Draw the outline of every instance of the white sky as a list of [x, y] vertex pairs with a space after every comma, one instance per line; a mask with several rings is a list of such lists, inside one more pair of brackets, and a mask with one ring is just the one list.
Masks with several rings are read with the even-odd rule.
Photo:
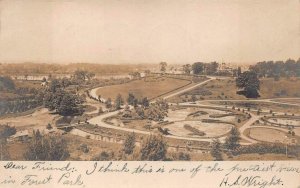
[[25, 61], [40, 62], [80, 62], [113, 63], [156, 63], [162, 61], [170, 63], [192, 63], [196, 61], [220, 61], [242, 63], [250, 63], [263, 60], [284, 60], [290, 57], [296, 59], [300, 58], [300, 0], [294, 0], [121, 0], [88, 0], [49, 1], [37, 0], [18, 1], [10, 0], [1, 0], [0, 5], [1, 28], [0, 33], [0, 62], [21, 62]]

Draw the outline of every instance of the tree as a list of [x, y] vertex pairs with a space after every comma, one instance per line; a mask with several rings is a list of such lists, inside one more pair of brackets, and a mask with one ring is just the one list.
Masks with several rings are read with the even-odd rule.
[[82, 112], [82, 108], [80, 108], [77, 104], [76, 97], [74, 95], [67, 93], [65, 93], [57, 107], [57, 111], [59, 114], [64, 116], [77, 114]]
[[123, 106], [124, 101], [121, 95], [122, 94], [118, 94], [115, 100], [115, 107], [116, 109], [120, 109], [121, 107], [122, 104]]
[[206, 65], [206, 74], [211, 75], [217, 72], [217, 71], [219, 64], [216, 62], [212, 62]]
[[161, 72], [165, 72], [166, 71], [167, 63], [165, 62], [161, 62], [159, 63], [160, 69]]
[[241, 138], [240, 139], [240, 134], [237, 128], [235, 127], [233, 127], [230, 132], [228, 137], [226, 138], [225, 143], [225, 147], [230, 150], [235, 150], [238, 146], [239, 148], [239, 142]]
[[51, 124], [49, 122], [46, 127], [46, 129], [51, 130], [52, 128]]
[[124, 142], [123, 146], [123, 150], [125, 154], [129, 155], [133, 153], [135, 147], [136, 137], [134, 133], [130, 134], [128, 134]]
[[186, 74], [190, 74], [190, 73], [192, 69], [191, 65], [189, 64], [185, 64], [187, 65], [183, 65], [183, 72]]
[[141, 104], [145, 107], [149, 107], [149, 103], [150, 105], [148, 98], [146, 97], [144, 97], [141, 102]]
[[128, 94], [127, 103], [130, 105], [134, 105], [135, 96], [131, 93]]
[[44, 160], [51, 161], [61, 161], [65, 160], [69, 157], [69, 153], [67, 149], [67, 143], [61, 136], [57, 135], [41, 135], [39, 131], [39, 130], [33, 132], [33, 137], [30, 142], [28, 146], [24, 155], [25, 160], [42, 161], [46, 161]]
[[236, 86], [241, 89], [243, 89], [243, 92], [240, 93], [243, 94], [248, 98], [255, 98], [259, 97], [259, 95], [258, 91], [260, 88], [260, 82], [257, 76], [257, 75], [258, 74], [253, 71], [246, 71], [242, 73], [241, 73], [236, 80]]
[[167, 149], [167, 145], [163, 139], [162, 137], [152, 136], [153, 135], [149, 136], [145, 142], [143, 143], [142, 148], [140, 152], [140, 158], [141, 160], [152, 161], [158, 161], [165, 160], [166, 158]]
[[106, 108], [111, 108], [112, 106], [112, 102], [111, 98], [108, 98], [105, 102]]
[[197, 62], [192, 65], [193, 74], [199, 74], [203, 73], [204, 67], [204, 63], [200, 62]]
[[211, 154], [214, 158], [214, 160], [219, 161], [223, 160], [222, 159], [221, 148], [221, 144], [219, 140], [220, 139], [213, 139], [211, 150], [210, 152]]

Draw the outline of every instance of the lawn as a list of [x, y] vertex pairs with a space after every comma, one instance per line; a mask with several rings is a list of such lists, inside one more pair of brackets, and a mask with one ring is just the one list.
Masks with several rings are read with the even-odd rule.
[[251, 128], [249, 134], [250, 137], [257, 140], [268, 142], [284, 142], [286, 134], [287, 133], [278, 130], [267, 128]]
[[108, 86], [100, 88], [96, 91], [97, 95], [101, 95], [102, 98], [109, 98], [109, 97], [114, 100], [118, 94], [121, 94], [125, 100], [127, 98], [129, 93], [133, 93], [137, 98], [147, 97], [148, 99], [152, 99], [162, 95], [166, 93], [187, 85], [191, 83], [191, 82], [187, 80], [172, 78], [160, 77], [157, 79], [146, 79], [136, 80], [128, 83], [117, 85]]

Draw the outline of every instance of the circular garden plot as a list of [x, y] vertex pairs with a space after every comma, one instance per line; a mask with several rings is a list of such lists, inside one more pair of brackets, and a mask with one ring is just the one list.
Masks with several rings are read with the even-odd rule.
[[188, 107], [175, 110], [169, 110], [168, 117], [165, 118], [166, 121], [171, 122], [163, 127], [167, 128], [172, 135], [186, 137], [198, 137], [202, 138], [207, 137], [218, 137], [222, 136], [226, 134], [230, 131], [236, 120], [236, 115], [229, 111], [221, 110], [217, 109], [193, 107]]

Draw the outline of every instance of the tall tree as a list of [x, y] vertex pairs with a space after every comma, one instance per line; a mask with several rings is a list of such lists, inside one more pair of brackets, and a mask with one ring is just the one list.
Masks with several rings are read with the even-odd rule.
[[214, 160], [219, 161], [223, 160], [222, 159], [221, 148], [221, 144], [219, 140], [220, 139], [214, 139], [212, 143], [212, 147], [210, 152], [211, 154], [214, 158]]
[[108, 98], [105, 102], [106, 108], [111, 108], [112, 106], [112, 102], [111, 98]]
[[128, 94], [127, 103], [130, 105], [134, 105], [135, 96], [131, 93]]
[[116, 109], [120, 109], [122, 107], [120, 106], [124, 104], [124, 101], [121, 95], [122, 94], [118, 94], [115, 100], [115, 107]]
[[133, 153], [135, 147], [136, 137], [134, 133], [130, 134], [128, 134], [124, 142], [123, 146], [123, 150], [125, 154], [129, 155]]

